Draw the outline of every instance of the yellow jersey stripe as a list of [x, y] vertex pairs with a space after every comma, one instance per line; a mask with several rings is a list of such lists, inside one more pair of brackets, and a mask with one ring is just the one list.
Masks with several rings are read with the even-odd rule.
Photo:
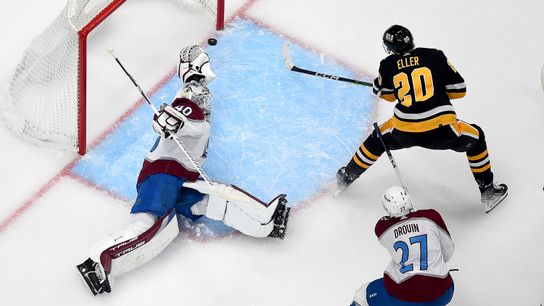
[[447, 92], [447, 96], [451, 99], [455, 99], [462, 98], [466, 95], [466, 92]]
[[385, 99], [387, 101], [392, 102], [396, 101], [396, 98], [394, 94], [392, 92], [391, 94], [387, 93], [388, 94], [384, 93], [381, 93], [380, 97], [383, 99]]
[[413, 132], [413, 133], [430, 131], [439, 127], [451, 124], [457, 122], [457, 118], [455, 114], [444, 114], [431, 119], [413, 122], [403, 121], [395, 117], [392, 118], [392, 122], [395, 129], [406, 132]]

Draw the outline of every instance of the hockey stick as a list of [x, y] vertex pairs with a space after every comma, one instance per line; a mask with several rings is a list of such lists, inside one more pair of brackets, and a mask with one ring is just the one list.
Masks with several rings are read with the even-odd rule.
[[[208, 185], [213, 186], [210, 180], [204, 171], [189, 152], [187, 148], [175, 134], [170, 134], [170, 136], [181, 149], [191, 163], [197, 170], [204, 180]], [[159, 112], [135, 80], [125, 68], [118, 58], [114, 53], [114, 49], [109, 49], [108, 51], [136, 87], [145, 100], [150, 106], [155, 114], [155, 115], [159, 116]]]
[[383, 137], [379, 128], [378, 124], [375, 122], [373, 125], [381, 144], [385, 150], [390, 161], [395, 171], [400, 182], [402, 187], [406, 190], [408, 190], [407, 189], [403, 181], [401, 176], [400, 171], [390, 151], [386, 145], [383, 139]]
[[291, 71], [307, 74], [324, 78], [339, 81], [370, 87], [374, 87], [372, 83], [358, 80], [351, 79], [339, 76], [332, 75], [309, 70], [295, 66], [291, 58], [289, 51], [289, 46], [288, 42], [285, 42], [283, 48], [283, 54], [286, 66]]

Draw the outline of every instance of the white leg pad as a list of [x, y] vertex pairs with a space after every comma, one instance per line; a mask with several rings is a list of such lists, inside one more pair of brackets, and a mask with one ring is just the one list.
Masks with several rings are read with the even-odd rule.
[[121, 229], [96, 242], [90, 249], [90, 258], [96, 262], [100, 262], [100, 256], [103, 251], [111, 247], [124, 241], [130, 240], [140, 235], [150, 228], [151, 228], [158, 218], [151, 214], [145, 213], [138, 213], [130, 215], [130, 222]]
[[250, 194], [235, 186], [228, 185], [217, 183], [210, 185], [201, 181], [184, 183], [184, 186], [197, 190], [208, 195], [208, 201], [205, 215], [210, 219], [222, 221], [226, 225], [234, 228], [247, 235], [258, 237], [265, 237], [269, 235], [274, 227], [274, 223], [271, 219], [279, 203], [280, 197], [276, 197], [273, 201], [267, 204], [258, 199]]
[[272, 231], [274, 227], [274, 223], [267, 216], [267, 212], [260, 211], [262, 206], [260, 203], [252, 203], [228, 202], [226, 208], [223, 221], [225, 225], [232, 227], [247, 235], [255, 237], [267, 237]]
[[227, 207], [227, 200], [214, 196], [207, 195], [208, 202], [207, 204], [207, 208], [205, 212], [206, 217], [207, 217], [214, 220], [223, 221], [226, 213]]
[[[169, 213], [150, 225], [141, 219], [150, 219], [140, 216], [135, 217], [137, 221], [128, 225], [122, 230], [116, 233], [120, 236], [112, 235], [108, 236], [94, 247], [91, 252], [91, 259], [100, 263], [110, 279], [130, 271], [144, 264], [152, 259], [162, 252], [166, 246], [170, 244], [178, 234], [179, 230], [175, 211], [172, 209]], [[115, 244], [108, 246], [103, 243], [109, 241]], [[135, 214], [138, 215], [144, 215], [153, 216], [148, 214]], [[98, 253], [98, 261], [96, 259]]]
[[207, 210], [208, 202], [208, 195], [204, 195], [206, 196], [200, 201], [195, 204], [191, 207], [191, 212], [194, 214], [192, 215], [198, 216], [205, 215]]

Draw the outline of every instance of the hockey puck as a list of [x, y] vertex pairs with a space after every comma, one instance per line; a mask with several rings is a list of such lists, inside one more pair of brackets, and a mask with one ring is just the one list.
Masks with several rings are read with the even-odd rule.
[[207, 40], [207, 41], [209, 45], [214, 46], [217, 44], [217, 39], [216, 39], [212, 37]]

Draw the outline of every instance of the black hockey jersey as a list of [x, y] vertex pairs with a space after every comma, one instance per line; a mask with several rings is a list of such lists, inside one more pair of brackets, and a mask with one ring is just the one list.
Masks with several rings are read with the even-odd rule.
[[466, 87], [463, 78], [449, 62], [443, 52], [437, 49], [417, 48], [403, 55], [392, 54], [380, 62], [379, 75], [374, 81], [373, 92], [383, 99], [392, 102], [397, 101], [392, 120], [393, 127], [398, 130], [406, 132], [425, 132], [446, 125], [457, 122], [456, 113], [449, 99], [462, 98], [466, 92]]

